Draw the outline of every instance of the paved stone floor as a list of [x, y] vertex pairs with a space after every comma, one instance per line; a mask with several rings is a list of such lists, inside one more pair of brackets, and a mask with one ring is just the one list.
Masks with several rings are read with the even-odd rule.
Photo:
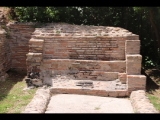
[[118, 98], [106, 97], [102, 97], [86, 95], [65, 94], [64, 94], [57, 94], [52, 96], [49, 103], [45, 113], [134, 113], [132, 106], [129, 99], [127, 98]]

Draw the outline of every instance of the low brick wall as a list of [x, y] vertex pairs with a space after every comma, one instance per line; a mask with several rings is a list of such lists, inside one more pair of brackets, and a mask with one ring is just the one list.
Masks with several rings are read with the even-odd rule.
[[29, 41], [31, 38], [32, 33], [34, 32], [35, 28], [33, 27], [34, 23], [33, 24], [21, 23], [15, 23], [13, 24], [8, 24], [7, 26], [9, 30], [8, 33], [9, 37], [9, 41], [11, 52], [11, 64], [10, 68], [13, 68], [22, 72], [22, 71], [26, 71], [27, 70], [26, 63], [26, 55], [29, 51]]
[[74, 79], [83, 79], [100, 80], [113, 80], [118, 79], [118, 72], [122, 72], [121, 73], [125, 72], [125, 61], [104, 61], [88, 60], [84, 60], [66, 59], [44, 59], [41, 66], [41, 75], [44, 75], [44, 77], [48, 76], [54, 76], [58, 74], [65, 74], [72, 75], [76, 78]]
[[10, 56], [11, 56], [9, 44], [9, 41], [6, 37], [7, 32], [3, 29], [0, 28], [0, 81], [4, 81], [5, 80], [7, 76], [6, 71], [8, 71], [10, 68], [11, 60]]

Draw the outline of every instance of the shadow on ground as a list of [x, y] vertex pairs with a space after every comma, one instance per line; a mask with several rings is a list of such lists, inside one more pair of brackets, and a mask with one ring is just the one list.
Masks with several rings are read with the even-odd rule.
[[[148, 92], [148, 93], [152, 93], [152, 91], [154, 91], [160, 88], [160, 86], [153, 79], [152, 80], [150, 76], [153, 76], [155, 77], [158, 78], [158, 75], [160, 75], [160, 71], [159, 70], [151, 70], [150, 73], [147, 75], [144, 69], [142, 69], [142, 74], [146, 76], [146, 92]], [[159, 77], [160, 77], [160, 76]]]
[[4, 81], [0, 81], [0, 101], [2, 101], [6, 96], [7, 98], [7, 96], [14, 85], [18, 82], [23, 81], [26, 75], [24, 72], [18, 72], [14, 70], [10, 70], [6, 73], [10, 76]]

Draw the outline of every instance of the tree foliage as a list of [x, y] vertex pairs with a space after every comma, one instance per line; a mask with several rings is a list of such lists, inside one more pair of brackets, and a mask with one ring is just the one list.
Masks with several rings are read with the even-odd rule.
[[150, 66], [154, 67], [158, 67], [160, 64], [160, 23], [159, 25], [160, 17], [160, 7], [86, 7], [79, 7], [75, 6], [71, 7], [39, 7], [36, 6], [32, 7], [11, 7], [14, 11], [14, 15], [11, 15], [13, 19], [15, 19], [22, 22], [64, 22], [82, 25], [80, 24], [89, 25], [97, 25], [112, 26], [116, 26], [124, 28], [140, 36], [141, 44], [141, 53], [143, 57], [143, 66], [146, 67], [150, 67]]

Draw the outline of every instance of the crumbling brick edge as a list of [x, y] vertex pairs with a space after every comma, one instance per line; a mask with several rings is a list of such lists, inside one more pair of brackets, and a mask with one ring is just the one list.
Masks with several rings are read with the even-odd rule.
[[49, 89], [47, 89], [41, 88], [37, 90], [35, 94], [35, 95], [31, 101], [26, 107], [24, 111], [21, 112], [24, 113], [45, 113], [47, 107], [51, 97], [51, 93]]
[[135, 91], [132, 91], [131, 96], [130, 94], [130, 99], [133, 109], [135, 113], [159, 113], [154, 107], [152, 103], [150, 101], [146, 95], [145, 91], [143, 90], [139, 90]]

